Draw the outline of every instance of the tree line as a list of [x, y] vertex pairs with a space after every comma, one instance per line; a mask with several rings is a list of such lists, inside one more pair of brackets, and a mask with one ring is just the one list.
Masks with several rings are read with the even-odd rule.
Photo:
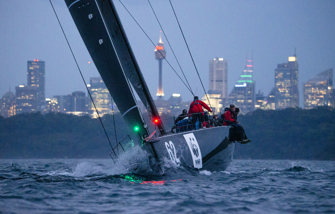
[[[251, 143], [244, 145], [237, 144], [234, 154], [235, 158], [246, 159], [304, 159], [335, 160], [335, 112], [333, 109], [321, 108], [309, 110], [297, 109], [288, 109], [277, 111], [268, 110], [268, 111], [257, 110], [244, 115], [239, 116], [238, 120], [244, 127], [248, 136], [252, 141]], [[111, 150], [103, 130], [97, 119], [93, 119], [87, 116], [77, 116], [58, 113], [41, 114], [39, 113], [31, 113], [29, 114], [21, 114], [8, 118], [4, 118], [0, 117], [0, 158], [108, 158], [110, 154]], [[134, 132], [126, 126], [126, 125], [119, 114], [116, 114], [114, 118], [110, 115], [105, 115], [102, 119], [111, 140], [114, 144], [117, 136], [118, 142], [126, 137]], [[173, 120], [172, 116], [166, 115], [162, 118], [170, 124]], [[117, 128], [115, 134], [114, 125], [114, 121]]]
[[236, 146], [235, 158], [268, 159], [308, 159], [331, 160], [335, 160], [335, 109], [322, 108], [306, 110], [294, 108], [276, 111], [270, 110], [267, 111], [257, 110], [240, 117], [239, 120], [244, 127], [248, 136], [253, 141], [249, 144]]

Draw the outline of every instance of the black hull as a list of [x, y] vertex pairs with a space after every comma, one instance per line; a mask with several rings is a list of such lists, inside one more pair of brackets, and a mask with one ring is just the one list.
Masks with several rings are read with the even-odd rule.
[[169, 160], [178, 165], [182, 165], [189, 168], [198, 169], [202, 169], [214, 171], [221, 171], [226, 169], [233, 158], [234, 144], [229, 141], [229, 127], [225, 126], [189, 131], [175, 134], [167, 135], [157, 138], [149, 142], [155, 151], [157, 158], [161, 161]]

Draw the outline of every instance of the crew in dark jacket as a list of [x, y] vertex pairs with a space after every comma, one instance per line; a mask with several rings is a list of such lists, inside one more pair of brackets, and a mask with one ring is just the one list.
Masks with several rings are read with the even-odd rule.
[[188, 117], [187, 110], [185, 109], [183, 109], [182, 113], [176, 118], [175, 123], [176, 124], [180, 121], [187, 117]]

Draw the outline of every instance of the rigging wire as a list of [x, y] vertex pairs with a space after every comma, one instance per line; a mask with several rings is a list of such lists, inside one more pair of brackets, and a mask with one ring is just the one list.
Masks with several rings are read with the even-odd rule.
[[[115, 157], [119, 157], [113, 148], [111, 141], [108, 135], [105, 127], [98, 111], [95, 104], [92, 96], [87, 86], [87, 84], [80, 68], [77, 60], [75, 56], [71, 46], [66, 35], [62, 25], [56, 11], [52, 2], [52, 0], [49, 0], [50, 4], [57, 19], [59, 25], [61, 29], [66, 41], [71, 53], [76, 65], [82, 79], [93, 105], [96, 112], [98, 116], [98, 118], [103, 129], [107, 139], [110, 147]], [[111, 157], [115, 164], [115, 160], [111, 155]]]
[[169, 2], [173, 11], [175, 17], [177, 22], [182, 35], [185, 43], [187, 47], [189, 54], [191, 58], [196, 72], [198, 76], [199, 80], [201, 84], [207, 99], [210, 107], [212, 108], [210, 102], [209, 98], [204, 86], [201, 78], [197, 67], [194, 60], [193, 56], [191, 52], [188, 44], [182, 29], [178, 18], [172, 3], [171, 0], [169, 0]]
[[184, 72], [176, 55], [173, 48], [172, 47], [162, 25], [158, 18], [158, 17], [150, 1], [151, 0], [147, 0], [154, 15], [166, 39], [168, 44], [175, 59], [176, 60], [179, 67], [184, 77], [184, 80], [185, 78], [187, 84], [191, 90], [192, 95], [194, 96], [194, 94], [192, 89]]
[[[150, 42], [151, 42], [154, 47], [156, 47], [155, 43], [153, 41], [145, 31], [142, 27], [137, 20], [128, 9], [123, 3], [121, 0], [119, 0], [119, 1], [126, 11], [131, 17], [136, 24], [141, 30], [145, 35]], [[174, 72], [180, 80], [189, 91], [193, 96], [193, 91], [192, 91], [181, 77], [170, 63], [166, 58], [164, 60], [167, 62], [170, 67]], [[159, 53], [161, 54], [160, 50]]]

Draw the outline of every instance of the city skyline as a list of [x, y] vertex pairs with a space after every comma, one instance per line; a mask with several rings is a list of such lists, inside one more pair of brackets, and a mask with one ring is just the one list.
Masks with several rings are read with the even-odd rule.
[[[288, 57], [288, 62], [279, 64], [275, 70], [274, 77], [275, 83], [273, 89], [266, 97], [263, 92], [259, 91], [255, 95], [255, 88], [256, 84], [253, 78], [254, 71], [253, 60], [247, 57], [246, 62], [239, 79], [227, 98], [223, 92], [227, 90], [224, 83], [227, 75], [227, 66], [226, 61], [222, 58], [215, 58], [209, 61], [209, 89], [206, 95], [202, 97], [202, 100], [208, 103], [214, 113], [218, 114], [222, 113], [225, 107], [232, 103], [239, 107], [243, 115], [256, 109], [275, 110], [298, 107], [300, 93], [298, 87], [299, 67], [296, 55]], [[90, 93], [83, 91], [75, 91], [70, 94], [64, 95], [53, 95], [53, 97], [44, 97], [45, 91], [45, 62], [37, 59], [27, 61], [27, 85], [19, 85], [15, 87], [15, 95], [10, 90], [2, 96], [0, 100], [0, 116], [7, 117], [22, 113], [40, 112], [44, 113], [53, 112], [58, 112], [77, 115], [89, 115], [94, 118], [108, 114], [112, 114], [116, 109], [112, 102], [112, 98], [106, 86], [101, 77], [90, 77], [90, 81], [87, 85], [87, 89]], [[309, 80], [304, 85], [303, 94], [304, 104], [303, 108], [308, 109], [324, 106], [335, 108], [335, 92], [333, 88], [333, 69], [328, 69]], [[168, 100], [162, 99], [162, 96], [158, 96], [155, 102], [159, 114], [165, 113], [175, 115], [179, 114], [181, 109], [188, 108], [189, 101], [183, 101], [180, 94], [174, 92]], [[142, 107], [142, 102], [138, 99], [137, 104]], [[161, 77], [159, 82], [161, 87]], [[92, 102], [89, 97], [94, 101]]]
[[[335, 45], [332, 36], [335, 31], [335, 27], [330, 24], [335, 15], [331, 12], [335, 4], [331, 1], [324, 1], [319, 3], [311, 1], [287, 1], [266, 3], [262, 1], [250, 3], [243, 1], [227, 2], [214, 0], [207, 4], [200, 1], [188, 2], [174, 2], [175, 6], [200, 72], [203, 82], [208, 82], [208, 60], [216, 56], [226, 58], [229, 66], [228, 85], [228, 93], [232, 90], [234, 84], [237, 80], [244, 63], [245, 56], [252, 52], [255, 65], [255, 73], [254, 78], [257, 83], [256, 91], [261, 90], [267, 95], [273, 86], [273, 73], [278, 63], [282, 62], [297, 49], [297, 54], [299, 61], [299, 90], [302, 91], [302, 85], [320, 71], [335, 67], [334, 62]], [[1, 43], [4, 48], [0, 51], [0, 55], [5, 61], [1, 73], [0, 95], [5, 94], [10, 87], [13, 91], [16, 86], [25, 82], [25, 60], [37, 58], [46, 61], [46, 96], [50, 97], [56, 94], [67, 94], [73, 91], [84, 90], [84, 86], [75, 67], [50, 7], [46, 1], [37, 0], [29, 2], [1, 2], [1, 11], [7, 21], [1, 22], [0, 29], [3, 36]], [[116, 0], [116, 5], [135, 54], [153, 97], [156, 91], [158, 75], [157, 68], [157, 62], [152, 56], [153, 48]], [[153, 4], [156, 10], [162, 11], [161, 16], [167, 34], [171, 40], [196, 93], [200, 95], [203, 93], [195, 74], [175, 24], [166, 24], [172, 14], [165, 1], [158, 1]], [[96, 70], [89, 55], [80, 38], [63, 2], [55, 2], [57, 11], [73, 46], [86, 80], [93, 76], [97, 76]], [[160, 29], [153, 20], [146, 2], [123, 1], [137, 18], [141, 18], [141, 23], [148, 32], [151, 38], [155, 39]], [[172, 77], [164, 79], [164, 90], [167, 97], [176, 92], [180, 93], [185, 100], [191, 100], [191, 96], [185, 89], [182, 84], [174, 84], [178, 81], [169, 67], [165, 65], [164, 73]], [[188, 13], [182, 14], [182, 10], [189, 7]], [[235, 12], [240, 10], [240, 17], [236, 17]], [[285, 13], [275, 10], [280, 7]], [[278, 26], [273, 28], [273, 22]], [[27, 7], [31, 12], [26, 12]], [[172, 57], [168, 59], [173, 62]]]

